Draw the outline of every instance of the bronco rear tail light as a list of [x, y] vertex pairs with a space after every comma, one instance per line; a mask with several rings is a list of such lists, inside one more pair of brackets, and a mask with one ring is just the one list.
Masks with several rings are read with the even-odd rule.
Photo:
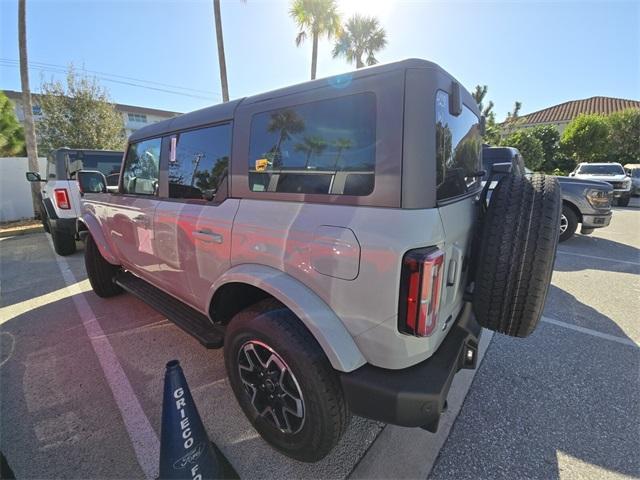
[[444, 252], [438, 249], [430, 248], [410, 250], [404, 255], [401, 276], [399, 311], [399, 328], [401, 332], [421, 337], [426, 337], [432, 334], [437, 324], [443, 278], [444, 264]]
[[70, 209], [70, 204], [67, 189], [61, 188], [59, 189], [55, 189], [54, 192], [55, 200], [58, 208], [63, 209]]

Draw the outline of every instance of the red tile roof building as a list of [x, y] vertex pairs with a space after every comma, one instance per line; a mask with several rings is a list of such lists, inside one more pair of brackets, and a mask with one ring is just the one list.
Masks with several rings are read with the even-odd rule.
[[585, 99], [570, 101], [525, 115], [520, 116], [518, 122], [518, 127], [531, 127], [539, 125], [556, 125], [561, 133], [568, 123], [580, 114], [597, 114], [608, 115], [612, 113], [630, 108], [640, 109], [640, 101], [608, 97], [597, 96]]

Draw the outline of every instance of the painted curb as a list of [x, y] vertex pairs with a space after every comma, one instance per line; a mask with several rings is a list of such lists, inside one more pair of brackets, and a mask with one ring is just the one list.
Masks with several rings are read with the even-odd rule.
[[8, 229], [0, 230], [0, 238], [23, 235], [26, 234], [40, 232], [44, 232], [42, 225], [38, 225], [32, 227], [24, 228], [20, 228]]

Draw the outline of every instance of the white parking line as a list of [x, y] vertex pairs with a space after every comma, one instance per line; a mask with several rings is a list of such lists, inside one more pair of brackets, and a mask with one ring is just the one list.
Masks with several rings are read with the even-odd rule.
[[[139, 401], [109, 341], [82, 292], [81, 288], [71, 270], [67, 261], [54, 253], [58, 265], [83, 325], [85, 329], [123, 419], [125, 427], [129, 436], [139, 464], [147, 479], [155, 479], [158, 475], [160, 443], [158, 438], [143, 410]], [[51, 239], [47, 234], [52, 250], [53, 246]]]
[[544, 316], [540, 319], [544, 322], [583, 333], [596, 337], [619, 343], [625, 345], [632, 346], [638, 348], [638, 345], [633, 341], [627, 338], [624, 338], [604, 333], [598, 331], [583, 327], [563, 322], [549, 317]]
[[636, 262], [632, 261], [615, 259], [615, 258], [595, 256], [593, 255], [582, 254], [570, 252], [557, 249], [557, 253], [561, 254], [587, 258], [592, 259], [600, 260], [610, 262], [628, 264], [640, 266], [640, 262]]

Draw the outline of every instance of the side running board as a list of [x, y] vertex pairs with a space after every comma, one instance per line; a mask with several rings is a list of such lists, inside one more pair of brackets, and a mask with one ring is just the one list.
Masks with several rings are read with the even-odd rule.
[[114, 282], [126, 290], [139, 298], [164, 315], [172, 322], [195, 338], [206, 348], [216, 349], [223, 347], [224, 333], [223, 328], [213, 325], [206, 316], [157, 288], [140, 278], [128, 272], [121, 272], [114, 278]]

